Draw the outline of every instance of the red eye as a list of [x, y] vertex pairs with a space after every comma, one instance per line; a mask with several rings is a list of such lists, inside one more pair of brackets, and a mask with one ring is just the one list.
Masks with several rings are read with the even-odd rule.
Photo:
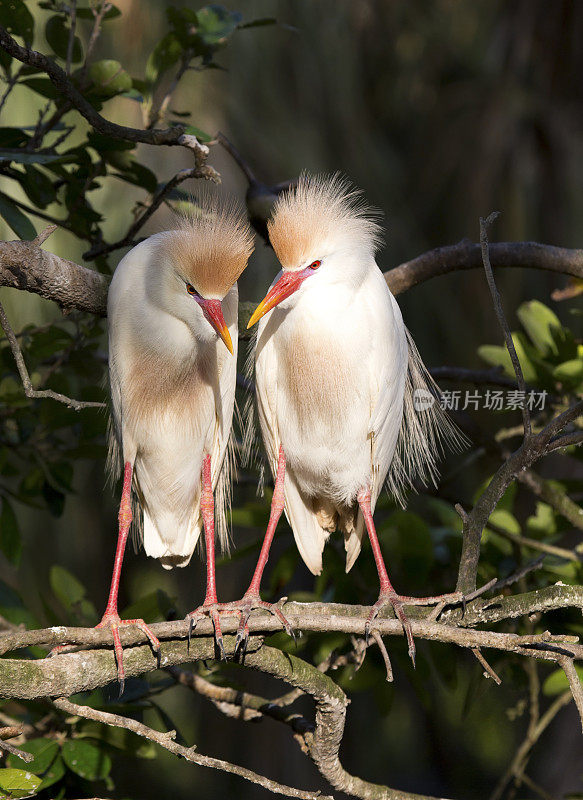
[[192, 295], [198, 295], [198, 294], [195, 289], [191, 284], [187, 284], [186, 288], [188, 293]]
[[321, 262], [322, 261], [318, 260], [313, 262], [308, 266], [312, 269], [316, 269], [321, 266]]

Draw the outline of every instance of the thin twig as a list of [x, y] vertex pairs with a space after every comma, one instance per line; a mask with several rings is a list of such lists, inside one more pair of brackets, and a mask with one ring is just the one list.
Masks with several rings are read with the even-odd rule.
[[472, 648], [472, 652], [476, 658], [482, 666], [487, 674], [494, 680], [497, 685], [501, 685], [502, 681], [495, 671], [487, 661], [481, 652], [480, 648]]
[[[480, 239], [484, 268], [496, 314], [505, 339], [506, 344], [513, 366], [520, 391], [526, 396], [526, 386], [522, 370], [515, 347], [510, 329], [503, 310], [500, 296], [494, 278], [489, 253], [488, 229], [499, 216], [499, 212], [493, 212], [485, 219], [480, 216]], [[532, 435], [530, 415], [526, 402], [524, 402], [521, 408], [523, 419], [525, 440], [529, 439]]]
[[576, 403], [550, 421], [539, 433], [530, 435], [522, 444], [499, 468], [469, 514], [466, 514], [463, 523], [463, 534], [462, 549], [456, 589], [466, 594], [472, 591], [475, 587], [482, 532], [488, 523], [490, 517], [505, 490], [521, 471], [530, 467], [543, 456], [547, 454], [556, 435], [583, 413], [583, 400]]
[[583, 557], [573, 550], [568, 549], [549, 544], [543, 541], [535, 540], [525, 536], [512, 533], [489, 521], [488, 527], [498, 535], [518, 545], [549, 554], [565, 560], [572, 561], [579, 563], [583, 560]]
[[583, 729], [583, 686], [576, 670], [572, 659], [564, 657], [558, 661], [565, 673], [578, 711]]
[[531, 750], [546, 729], [554, 719], [561, 709], [573, 699], [572, 691], [568, 690], [561, 694], [543, 715], [534, 729], [528, 732], [526, 738], [515, 754], [511, 763], [498, 783], [490, 796], [489, 800], [500, 800], [508, 783], [519, 771], [523, 763]]
[[382, 656], [385, 664], [386, 672], [386, 678], [387, 682], [392, 682], [394, 678], [392, 667], [389, 655], [385, 645], [379, 632], [375, 627], [370, 632], [380, 650]]
[[33, 399], [49, 398], [62, 403], [73, 410], [78, 411], [84, 408], [104, 408], [106, 404], [98, 402], [88, 402], [75, 400], [52, 390], [35, 390], [33, 386], [20, 348], [12, 327], [11, 327], [2, 304], [0, 302], [0, 324], [5, 333], [11, 349], [23, 386], [26, 397]]
[[156, 731], [133, 719], [84, 706], [74, 703], [65, 698], [60, 698], [54, 701], [55, 707], [65, 712], [109, 726], [128, 730], [146, 739], [155, 743], [172, 753], [192, 763], [237, 775], [274, 793], [305, 800], [315, 800], [319, 797], [323, 800], [319, 792], [310, 792], [297, 789], [280, 784], [243, 767], [225, 761], [200, 754], [195, 751], [195, 747], [185, 747], [174, 741], [176, 731], [162, 732]]
[[88, 250], [83, 256], [88, 261], [108, 254], [118, 249], [135, 244], [135, 237], [149, 219], [162, 204], [173, 189], [188, 179], [203, 179], [215, 182], [221, 182], [218, 173], [211, 167], [204, 165], [203, 166], [182, 170], [175, 175], [165, 184], [157, 190], [145, 211], [135, 220], [122, 238], [111, 244], [99, 243]]
[[70, 28], [67, 47], [66, 66], [65, 70], [67, 75], [70, 75], [75, 37], [77, 17], [77, 0], [71, 0], [70, 11]]
[[312, 723], [300, 714], [288, 711], [281, 702], [275, 702], [251, 693], [239, 691], [230, 687], [219, 686], [210, 682], [194, 672], [176, 667], [170, 667], [166, 669], [177, 682], [212, 701], [225, 714], [225, 706], [237, 709], [235, 714], [227, 714], [246, 720], [255, 719], [266, 716], [290, 726], [295, 733], [303, 736], [308, 731], [312, 731], [314, 727]]
[[112, 3], [102, 0], [100, 7], [97, 9], [93, 8], [94, 21], [88, 44], [86, 50], [85, 58], [80, 78], [82, 83], [84, 83], [86, 72], [89, 65], [91, 56], [94, 48], [99, 37], [104, 16], [112, 8]]

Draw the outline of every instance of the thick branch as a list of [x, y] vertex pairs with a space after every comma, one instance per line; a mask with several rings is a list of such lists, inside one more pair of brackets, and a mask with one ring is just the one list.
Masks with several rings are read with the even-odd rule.
[[58, 304], [63, 310], [76, 309], [92, 313], [102, 317], [106, 315], [109, 277], [42, 250], [35, 242], [11, 241], [0, 243], [0, 285], [7, 286], [35, 293]]
[[0, 45], [6, 52], [19, 61], [46, 73], [58, 92], [69, 100], [78, 111], [96, 130], [104, 135], [133, 142], [154, 145], [184, 146], [194, 151], [195, 157], [204, 159], [208, 153], [208, 147], [199, 143], [196, 137], [184, 135], [183, 128], [178, 126], [162, 130], [141, 130], [118, 125], [107, 120], [98, 113], [71, 81], [65, 72], [53, 61], [43, 54], [36, 51], [19, 45], [8, 33], [4, 27], [0, 26]]
[[[106, 649], [72, 652], [41, 660], [0, 659], [0, 696], [27, 699], [43, 696], [69, 695], [76, 692], [90, 690], [116, 680], [117, 673], [109, 630], [57, 627], [38, 631], [12, 631], [0, 634], [0, 654], [34, 645], [54, 646], [65, 643]], [[409, 611], [414, 637], [453, 644], [466, 648], [491, 648], [557, 662], [563, 655], [583, 659], [583, 646], [573, 641], [573, 637], [542, 635], [535, 637], [483, 630], [471, 630], [470, 626], [557, 608], [574, 607], [583, 608], [583, 587], [553, 586], [528, 594], [485, 601], [481, 598], [470, 603], [462, 620], [460, 610], [445, 612], [446, 624], [413, 617], [418, 609], [412, 606]], [[369, 607], [316, 603], [287, 603], [283, 611], [295, 629], [309, 631], [335, 631], [362, 636]], [[165, 667], [213, 657], [212, 622], [203, 619], [198, 625], [189, 652], [186, 640], [189, 626], [187, 621], [155, 623], [150, 628], [162, 641], [161, 666]], [[157, 662], [149, 647], [142, 644], [145, 637], [139, 629], [125, 626], [120, 631], [125, 650], [124, 663], [128, 677], [156, 669]], [[279, 630], [280, 622], [272, 615], [255, 612], [249, 620], [250, 631], [255, 637], [250, 646], [258, 646], [257, 634]], [[381, 636], [403, 636], [399, 620], [387, 617], [390, 612], [387, 608], [374, 623]], [[224, 617], [221, 622], [224, 633], [235, 633], [238, 625], [237, 617]], [[234, 639], [230, 637], [225, 643], [228, 652], [233, 653]]]
[[[108, 277], [44, 251], [29, 251], [18, 249], [32, 246], [25, 242], [0, 242], [0, 284], [36, 293], [54, 301], [63, 308], [74, 308], [105, 317], [107, 303]], [[403, 293], [408, 289], [431, 278], [451, 271], [473, 268], [481, 265], [481, 261], [474, 263], [473, 249], [480, 255], [480, 246], [461, 243], [424, 254], [384, 274], [394, 295]], [[552, 247], [534, 243], [498, 243], [490, 246], [490, 258], [493, 267], [504, 266], [532, 267], [552, 270], [559, 273], [583, 275], [583, 251]], [[459, 254], [445, 266], [432, 254], [459, 250]], [[531, 262], [524, 256], [525, 247], [527, 252], [533, 247], [540, 257]], [[516, 258], [506, 261], [497, 257], [501, 251], [506, 255], [512, 252], [516, 253]], [[424, 266], [420, 272], [417, 267], [418, 262]], [[562, 254], [563, 261], [556, 255], [558, 251]]]
[[[385, 277], [393, 294], [398, 295], [417, 285], [437, 276], [447, 274], [454, 271], [483, 268], [481, 245], [465, 239], [455, 245], [441, 247], [427, 252], [386, 272]], [[502, 242], [490, 244], [490, 260], [494, 268], [522, 267], [540, 269], [583, 278], [583, 250], [562, 248], [533, 242]]]

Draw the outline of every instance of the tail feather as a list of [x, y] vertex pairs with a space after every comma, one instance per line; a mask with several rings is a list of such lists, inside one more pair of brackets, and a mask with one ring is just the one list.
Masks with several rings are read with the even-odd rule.
[[[214, 494], [215, 500], [215, 530], [223, 553], [229, 554], [232, 541], [232, 531], [230, 517], [233, 481], [237, 480], [236, 445], [234, 430], [231, 428], [221, 468], [218, 477]], [[241, 415], [235, 402], [235, 413], [238, 419]]]
[[315, 575], [319, 575], [322, 570], [322, 553], [330, 532], [321, 527], [314, 512], [311, 499], [306, 499], [298, 488], [294, 474], [288, 467], [285, 480], [285, 512], [294, 534], [295, 541], [301, 556], [310, 571]]
[[394, 456], [386, 480], [386, 485], [389, 492], [401, 506], [405, 507], [405, 492], [412, 487], [417, 479], [424, 485], [432, 484], [436, 486], [439, 473], [437, 463], [446, 446], [455, 452], [462, 450], [468, 443], [467, 437], [463, 434], [442, 408], [440, 404], [440, 390], [426, 368], [410, 333], [406, 330], [408, 349], [408, 364], [403, 405], [403, 415]]
[[162, 538], [155, 524], [146, 511], [143, 512], [143, 541], [145, 553], [149, 556], [158, 559], [165, 569], [171, 569], [175, 567], [184, 567], [188, 565], [200, 536], [200, 526], [198, 521], [192, 520], [188, 528], [184, 533], [179, 553], [168, 554], [168, 544]]

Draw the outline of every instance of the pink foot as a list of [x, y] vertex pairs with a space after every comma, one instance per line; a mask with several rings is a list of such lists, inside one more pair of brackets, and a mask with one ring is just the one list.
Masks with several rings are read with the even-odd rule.
[[139, 619], [121, 620], [117, 613], [110, 613], [106, 612], [99, 624], [95, 626], [98, 629], [106, 627], [110, 627], [112, 632], [117, 669], [118, 679], [120, 686], [119, 697], [123, 694], [125, 683], [125, 672], [123, 662], [123, 650], [121, 642], [119, 630], [120, 626], [133, 625], [137, 626], [147, 637], [154, 652], [160, 657], [160, 642], [150, 629], [143, 619]]
[[221, 656], [221, 660], [227, 659], [220, 622], [219, 614], [223, 609], [223, 605], [216, 602], [205, 602], [205, 603], [186, 615], [186, 619], [189, 619], [188, 646], [190, 647], [191, 636], [199, 621], [206, 618], [211, 618], [214, 628], [215, 642]]
[[383, 607], [389, 604], [392, 605], [395, 615], [402, 625], [408, 644], [408, 652], [414, 667], [416, 650], [410, 622], [403, 609], [403, 605], [415, 605], [426, 606], [439, 604], [443, 606], [463, 602], [463, 594], [458, 592], [431, 597], [421, 598], [399, 595], [392, 590], [381, 590], [377, 601], [372, 607], [365, 624], [365, 636], [367, 644], [371, 629], [372, 623]]
[[234, 655], [241, 647], [241, 652], [244, 653], [249, 635], [248, 620], [251, 613], [254, 609], [266, 609], [280, 620], [284, 629], [295, 641], [295, 636], [292, 626], [279, 608], [288, 598], [282, 598], [276, 603], [270, 603], [262, 600], [258, 594], [246, 594], [241, 600], [224, 603], [205, 603], [186, 616], [190, 619], [189, 639], [198, 622], [206, 617], [210, 617], [213, 623], [215, 634], [215, 640], [222, 659], [226, 660], [226, 656], [220, 622], [220, 613], [231, 615], [235, 613], [239, 615], [239, 620]]

